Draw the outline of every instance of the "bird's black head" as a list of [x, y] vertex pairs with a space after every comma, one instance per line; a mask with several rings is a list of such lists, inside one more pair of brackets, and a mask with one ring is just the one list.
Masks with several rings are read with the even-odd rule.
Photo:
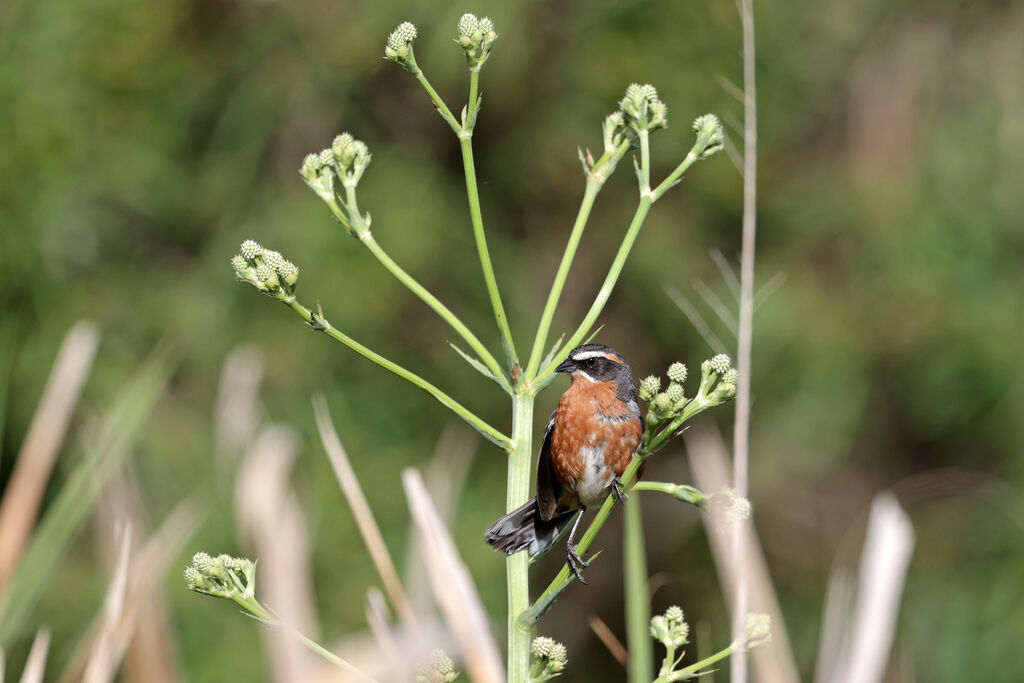
[[631, 392], [633, 388], [633, 380], [630, 368], [620, 354], [610, 347], [602, 344], [586, 344], [576, 348], [571, 351], [565, 361], [556, 368], [557, 372], [570, 373], [574, 379], [578, 378], [593, 382], [601, 382], [614, 381], [624, 388], [628, 387]]

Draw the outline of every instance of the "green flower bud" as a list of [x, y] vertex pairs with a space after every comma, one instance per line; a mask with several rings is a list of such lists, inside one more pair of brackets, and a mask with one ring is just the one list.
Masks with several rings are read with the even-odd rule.
[[731, 368], [723, 374], [721, 382], [734, 385], [736, 385], [738, 378], [738, 374], [736, 368]]
[[335, 137], [331, 149], [332, 161], [336, 163], [338, 175], [346, 185], [356, 185], [370, 162], [372, 157], [365, 143], [356, 139], [348, 133], [343, 133]]
[[654, 403], [657, 411], [661, 413], [667, 413], [671, 411], [674, 401], [670, 398], [666, 392], [662, 392], [656, 395]]
[[694, 121], [693, 128], [698, 134], [696, 147], [700, 148], [699, 158], [705, 159], [721, 151], [724, 147], [724, 130], [718, 118], [712, 114], [705, 114]]
[[284, 283], [289, 292], [293, 291], [298, 279], [299, 273], [297, 266], [289, 261], [285, 261], [277, 271], [279, 276]]
[[563, 644], [555, 642], [551, 649], [548, 659], [546, 670], [549, 673], [558, 673], [564, 670], [567, 664], [567, 650]]
[[627, 87], [624, 97], [620, 102], [620, 109], [625, 115], [632, 129], [638, 132], [642, 130], [653, 131], [667, 126], [667, 106], [659, 99], [656, 88], [649, 84], [641, 85], [634, 83]]
[[478, 18], [473, 13], [465, 13], [460, 18], [457, 27], [459, 37], [471, 37], [477, 30], [479, 22]]
[[660, 642], [665, 643], [669, 637], [668, 623], [664, 615], [656, 615], [650, 619], [649, 631], [652, 638]]
[[650, 635], [668, 648], [678, 648], [688, 643], [689, 627], [684, 618], [683, 611], [677, 606], [671, 606], [664, 614], [653, 617], [650, 623]]
[[665, 392], [670, 401], [674, 404], [684, 399], [684, 390], [681, 384], [671, 382]]
[[463, 48], [467, 61], [471, 69], [478, 70], [488, 58], [492, 47], [497, 38], [492, 20], [487, 17], [478, 19], [474, 14], [466, 13], [460, 18], [457, 28], [458, 36], [455, 41]]
[[318, 157], [320, 162], [321, 166], [329, 168], [334, 165], [334, 158], [332, 150], [328, 149], [325, 149], [320, 152]]
[[316, 180], [322, 167], [320, 160], [319, 155], [310, 153], [306, 155], [300, 168], [300, 175], [308, 182], [312, 182]]
[[322, 200], [329, 202], [334, 200], [334, 169], [335, 162], [331, 150], [324, 150], [317, 154], [306, 154], [299, 172], [304, 181]]
[[188, 590], [200, 590], [205, 585], [205, 581], [202, 575], [195, 567], [190, 565], [185, 568], [184, 573], [184, 577]]
[[270, 250], [265, 250], [262, 257], [264, 264], [268, 267], [277, 272], [285, 260], [279, 252]]
[[628, 131], [623, 113], [620, 111], [616, 111], [605, 118], [603, 125], [603, 139], [605, 152], [612, 153], [618, 148], [627, 137]]
[[534, 657], [545, 659], [549, 657], [552, 648], [555, 644], [555, 642], [552, 638], [544, 636], [540, 636], [534, 638], [531, 644], [531, 652]]
[[336, 136], [332, 142], [332, 151], [336, 161], [343, 165], [350, 162], [345, 162], [345, 156], [349, 147], [354, 141], [353, 136], [346, 132]]
[[197, 552], [192, 559], [192, 566], [199, 572], [204, 575], [211, 571], [216, 565], [214, 559], [208, 554], [204, 552]]
[[645, 378], [640, 382], [638, 390], [638, 396], [647, 403], [650, 403], [660, 389], [661, 381], [659, 377], [651, 375]]
[[676, 362], [669, 366], [667, 373], [668, 378], [673, 382], [680, 384], [684, 384], [686, 381], [688, 372], [686, 367], [683, 363]]
[[247, 261], [241, 254], [237, 254], [231, 258], [231, 265], [237, 276], [242, 277], [242, 273], [250, 266]]
[[718, 354], [711, 359], [710, 360], [710, 366], [713, 371], [720, 375], [724, 375], [731, 367], [731, 361], [728, 355], [724, 354]]
[[385, 58], [400, 64], [412, 73], [418, 73], [418, 68], [413, 57], [412, 44], [417, 36], [417, 29], [411, 22], [402, 22], [388, 37], [385, 48]]
[[261, 256], [264, 250], [263, 247], [253, 240], [245, 240], [240, 247], [240, 252], [241, 256], [251, 263], [258, 257]]

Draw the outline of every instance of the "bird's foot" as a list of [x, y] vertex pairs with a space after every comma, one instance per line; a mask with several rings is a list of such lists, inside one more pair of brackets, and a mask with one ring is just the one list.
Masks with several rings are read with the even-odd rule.
[[587, 581], [582, 577], [582, 569], [589, 566], [590, 562], [583, 560], [577, 552], [575, 544], [567, 543], [566, 547], [567, 553], [567, 563], [570, 569], [575, 576], [582, 584], [587, 585]]
[[623, 489], [621, 479], [616, 476], [612, 481], [611, 485], [612, 491], [612, 495], [621, 505], [628, 498], [628, 494]]

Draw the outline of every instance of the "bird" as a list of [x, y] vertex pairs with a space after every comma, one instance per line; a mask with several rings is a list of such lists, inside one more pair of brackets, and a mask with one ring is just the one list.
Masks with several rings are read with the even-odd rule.
[[572, 380], [548, 420], [538, 457], [537, 496], [495, 521], [485, 533], [485, 542], [506, 554], [527, 550], [532, 558], [549, 550], [572, 521], [566, 546], [567, 564], [577, 579], [586, 584], [581, 571], [587, 565], [577, 553], [574, 539], [583, 512], [588, 508], [601, 505], [610, 493], [620, 502], [625, 498], [620, 478], [642, 442], [645, 424], [638, 402], [632, 372], [622, 355], [609, 346], [592, 343], [575, 347], [554, 371], [569, 374]]

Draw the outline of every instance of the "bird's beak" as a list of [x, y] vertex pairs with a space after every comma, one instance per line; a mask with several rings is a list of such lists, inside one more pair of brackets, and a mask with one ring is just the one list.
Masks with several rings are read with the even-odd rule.
[[568, 358], [555, 368], [555, 372], [571, 373], [576, 371], [577, 368], [575, 364], [571, 359]]

